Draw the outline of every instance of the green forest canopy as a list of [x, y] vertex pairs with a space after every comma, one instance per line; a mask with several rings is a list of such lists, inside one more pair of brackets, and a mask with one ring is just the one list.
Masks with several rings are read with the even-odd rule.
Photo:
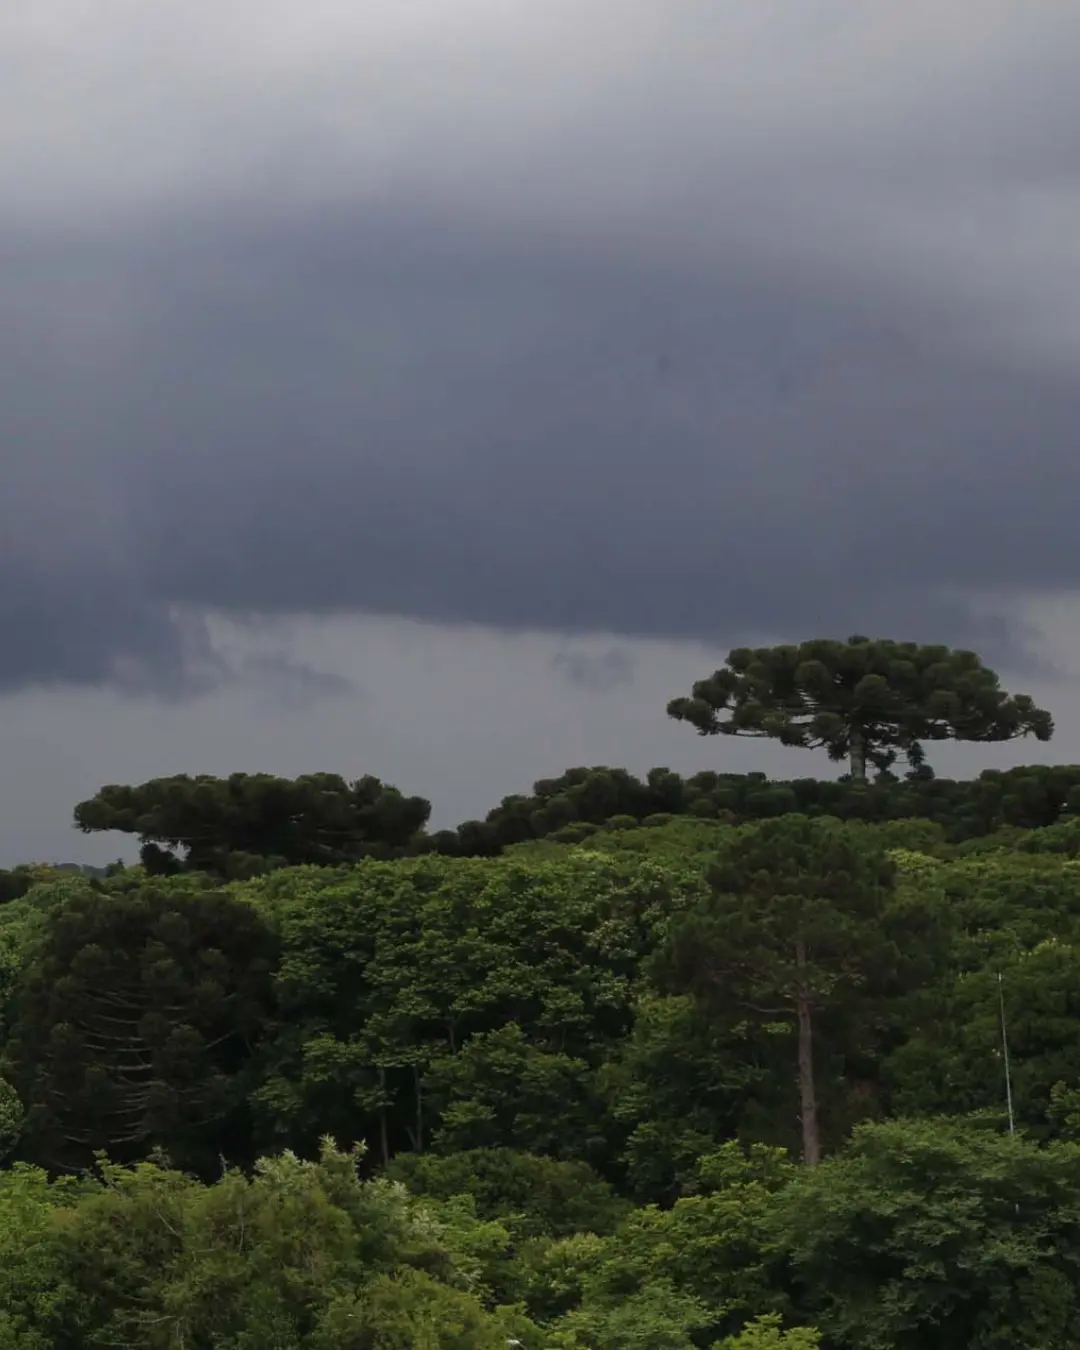
[[[1080, 1297], [1080, 767], [1013, 769], [962, 782], [935, 779], [922, 761], [902, 780], [887, 761], [873, 780], [769, 782], [764, 776], [574, 769], [453, 832], [427, 834], [428, 804], [372, 779], [177, 778], [105, 790], [75, 810], [82, 829], [126, 829], [142, 842], [143, 863], [94, 876], [30, 865], [0, 878], [0, 1350], [122, 1346], [251, 1350], [484, 1350], [511, 1346], [576, 1350], [991, 1350], [1075, 1347]], [[1002, 1032], [1008, 1029], [1010, 1122]]]

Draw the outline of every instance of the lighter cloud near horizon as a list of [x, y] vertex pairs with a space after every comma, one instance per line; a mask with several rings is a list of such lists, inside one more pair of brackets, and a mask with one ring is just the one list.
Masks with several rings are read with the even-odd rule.
[[[724, 652], [697, 644], [581, 638], [371, 619], [307, 619], [260, 624], [258, 633], [215, 618], [215, 638], [230, 656], [309, 670], [352, 685], [353, 692], [297, 702], [264, 683], [237, 682], [185, 704], [129, 699], [108, 691], [28, 691], [0, 701], [0, 757], [21, 766], [19, 775], [0, 778], [0, 867], [34, 859], [100, 864], [136, 853], [129, 836], [82, 836], [70, 825], [73, 806], [108, 782], [132, 783], [175, 773], [267, 772], [288, 777], [325, 770], [352, 779], [368, 772], [433, 802], [432, 827], [445, 828], [486, 814], [504, 796], [529, 790], [534, 781], [583, 763], [623, 766], [640, 775], [661, 764], [687, 775], [706, 769], [767, 772], [773, 776], [832, 776], [841, 771], [822, 754], [789, 750], [758, 739], [704, 739], [665, 717], [665, 702], [722, 662]], [[1062, 673], [1055, 681], [1001, 673], [1007, 689], [1030, 693], [1054, 713], [1058, 728], [1051, 744], [1024, 741], [988, 746], [933, 746], [930, 760], [942, 775], [971, 776], [985, 768], [1030, 763], [1080, 762], [1080, 600], [1079, 596], [1031, 600], [1026, 607], [1041, 635], [1042, 652]], [[611, 664], [610, 651], [623, 652], [620, 669], [632, 668], [632, 678], [599, 690], [567, 678], [559, 653]]]

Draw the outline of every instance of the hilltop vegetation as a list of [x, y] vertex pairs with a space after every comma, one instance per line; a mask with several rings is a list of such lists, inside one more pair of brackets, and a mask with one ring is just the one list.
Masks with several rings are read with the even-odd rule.
[[[763, 777], [575, 770], [448, 836], [426, 835], [427, 806], [374, 780], [176, 779], [103, 791], [75, 812], [84, 829], [125, 827], [144, 843], [143, 864], [102, 877], [30, 866], [5, 875], [0, 926], [0, 1350], [120, 1346], [247, 1350], [542, 1350], [947, 1350], [1063, 1350], [1076, 1344], [1080, 1294], [1080, 768], [1014, 770], [959, 784], [933, 779], [895, 705], [893, 742], [873, 741], [885, 697], [875, 684], [847, 701], [865, 709], [864, 748], [910, 756], [906, 780], [878, 762], [878, 781], [768, 783]], [[980, 664], [975, 685], [1007, 732], [1012, 709], [1045, 728], [1029, 705], [1005, 701]], [[853, 642], [850, 660], [900, 659]]]

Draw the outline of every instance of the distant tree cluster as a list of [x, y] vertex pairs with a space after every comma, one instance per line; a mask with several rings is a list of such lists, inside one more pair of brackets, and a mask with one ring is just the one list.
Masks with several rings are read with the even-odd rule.
[[531, 795], [509, 796], [481, 822], [470, 822], [448, 837], [434, 835], [434, 844], [447, 853], [495, 855], [506, 848], [529, 840], [551, 838], [561, 842], [582, 842], [599, 828], [658, 823], [679, 816], [738, 823], [771, 818], [794, 812], [868, 822], [923, 818], [941, 825], [951, 842], [987, 836], [1005, 827], [1035, 830], [1080, 815], [1080, 766], [1028, 766], [1004, 771], [986, 770], [973, 780], [922, 778], [911, 781], [883, 778], [859, 787], [847, 781], [811, 779], [771, 780], [763, 773], [734, 774], [705, 771], [685, 779], [666, 769], [654, 769], [642, 780], [624, 770], [598, 766], [571, 769], [557, 779], [538, 780]]
[[[669, 705], [668, 713], [704, 734], [768, 736], [786, 745], [823, 748], [833, 760], [848, 759], [851, 772], [844, 780], [769, 781], [764, 774], [701, 773], [688, 779], [658, 767], [641, 780], [622, 768], [580, 767], [535, 783], [532, 793], [508, 796], [481, 821], [467, 821], [454, 830], [427, 833], [431, 804], [368, 776], [351, 783], [326, 773], [289, 780], [268, 775], [174, 776], [131, 786], [109, 785], [75, 808], [75, 823], [83, 832], [122, 831], [139, 837], [142, 864], [151, 874], [168, 875], [185, 869], [238, 879], [289, 865], [338, 865], [369, 857], [388, 859], [434, 852], [449, 856], [495, 856], [508, 847], [544, 837], [572, 843], [609, 824], [631, 825], [681, 815], [738, 822], [801, 813], [873, 822], [914, 817], [940, 822], [952, 842], [990, 834], [1003, 827], [1040, 828], [1080, 811], [1080, 767], [986, 771], [971, 783], [936, 779], [925, 759], [924, 742], [948, 739], [991, 742], [1031, 735], [1045, 742], [1053, 732], [1052, 719], [1027, 696], [1002, 692], [997, 676], [974, 653], [857, 637], [844, 642], [818, 640], [795, 646], [732, 651], [724, 668]], [[0, 900], [20, 892], [21, 879], [0, 873]], [[892, 772], [900, 754], [910, 769], [902, 780]]]
[[[341, 864], [359, 856], [392, 857], [438, 853], [446, 856], [493, 857], [514, 846], [546, 838], [561, 843], [582, 843], [601, 829], [663, 824], [678, 817], [739, 824], [797, 813], [870, 823], [923, 819], [941, 827], [944, 840], [956, 844], [992, 836], [1003, 830], [1039, 830], [1080, 819], [1080, 766], [1035, 766], [983, 771], [973, 781], [922, 777], [906, 781], [885, 776], [860, 787], [844, 780], [772, 780], [762, 773], [733, 774], [708, 771], [685, 778], [665, 768], [652, 769], [642, 780], [624, 769], [601, 766], [572, 768], [557, 778], [538, 780], [531, 794], [509, 796], [482, 821], [467, 822], [454, 831], [398, 833], [379, 838], [370, 823], [366, 837], [327, 850], [323, 860]], [[231, 849], [228, 822], [215, 820], [212, 806], [203, 817], [201, 847], [184, 854], [179, 840], [168, 851], [142, 833], [148, 819], [90, 810], [87, 802], [77, 810], [84, 829], [127, 829], [143, 842], [142, 862], [151, 874], [200, 871], [231, 878], [257, 875], [288, 863], [280, 852], [259, 854]], [[15, 898], [33, 885], [33, 868], [0, 873], [0, 898]], [[128, 789], [105, 789], [141, 797], [145, 785]], [[318, 807], [311, 829], [318, 830]], [[96, 818], [109, 824], [90, 825]]]

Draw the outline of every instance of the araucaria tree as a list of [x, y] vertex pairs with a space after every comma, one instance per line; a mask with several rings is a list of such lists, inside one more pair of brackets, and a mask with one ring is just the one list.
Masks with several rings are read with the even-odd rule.
[[208, 775], [177, 775], [132, 786], [108, 785], [75, 808], [75, 825], [84, 832], [119, 831], [138, 835], [142, 844], [141, 860], [148, 873], [168, 874], [182, 870], [206, 872], [231, 879], [256, 874], [276, 866], [305, 865], [335, 866], [368, 857], [390, 858], [405, 855], [418, 842], [430, 812], [430, 803], [420, 797], [405, 797], [397, 789], [370, 775], [351, 783], [334, 774], [304, 775], [292, 781], [270, 775], [235, 773], [225, 780]]
[[1010, 695], [1001, 689], [999, 678], [974, 652], [855, 636], [845, 642], [822, 639], [768, 648], [732, 650], [723, 668], [694, 685], [691, 696], [671, 700], [668, 715], [691, 724], [702, 734], [768, 736], [786, 745], [825, 749], [833, 761], [848, 760], [852, 780], [866, 781], [867, 765], [886, 773], [902, 754], [913, 771], [925, 766], [923, 742], [945, 740], [996, 742], [1030, 735], [1047, 742], [1053, 733], [1053, 719], [1026, 695]]
[[826, 1013], [854, 1022], [871, 1011], [880, 990], [894, 985], [903, 963], [889, 917], [896, 869], [885, 853], [861, 828], [832, 819], [790, 815], [740, 830], [709, 873], [711, 896], [675, 923], [667, 950], [658, 957], [657, 973], [675, 991], [692, 993], [705, 1008], [732, 1025], [791, 1032], [804, 1162], [817, 1164], [822, 1153], [814, 1053], [819, 1019]]
[[[56, 1171], [82, 1171], [104, 1150], [114, 1162], [136, 1161], [160, 1147], [178, 1167], [211, 1175], [218, 1170], [222, 1150], [236, 1158], [247, 1147], [246, 1068], [272, 1012], [272, 937], [252, 905], [226, 893], [195, 884], [157, 882], [134, 890], [89, 890], [72, 895], [52, 923], [19, 982], [11, 1008], [12, 1022], [0, 1065], [26, 1110], [21, 1156]], [[0, 1127], [3, 1131], [4, 1094], [0, 1091]]]

